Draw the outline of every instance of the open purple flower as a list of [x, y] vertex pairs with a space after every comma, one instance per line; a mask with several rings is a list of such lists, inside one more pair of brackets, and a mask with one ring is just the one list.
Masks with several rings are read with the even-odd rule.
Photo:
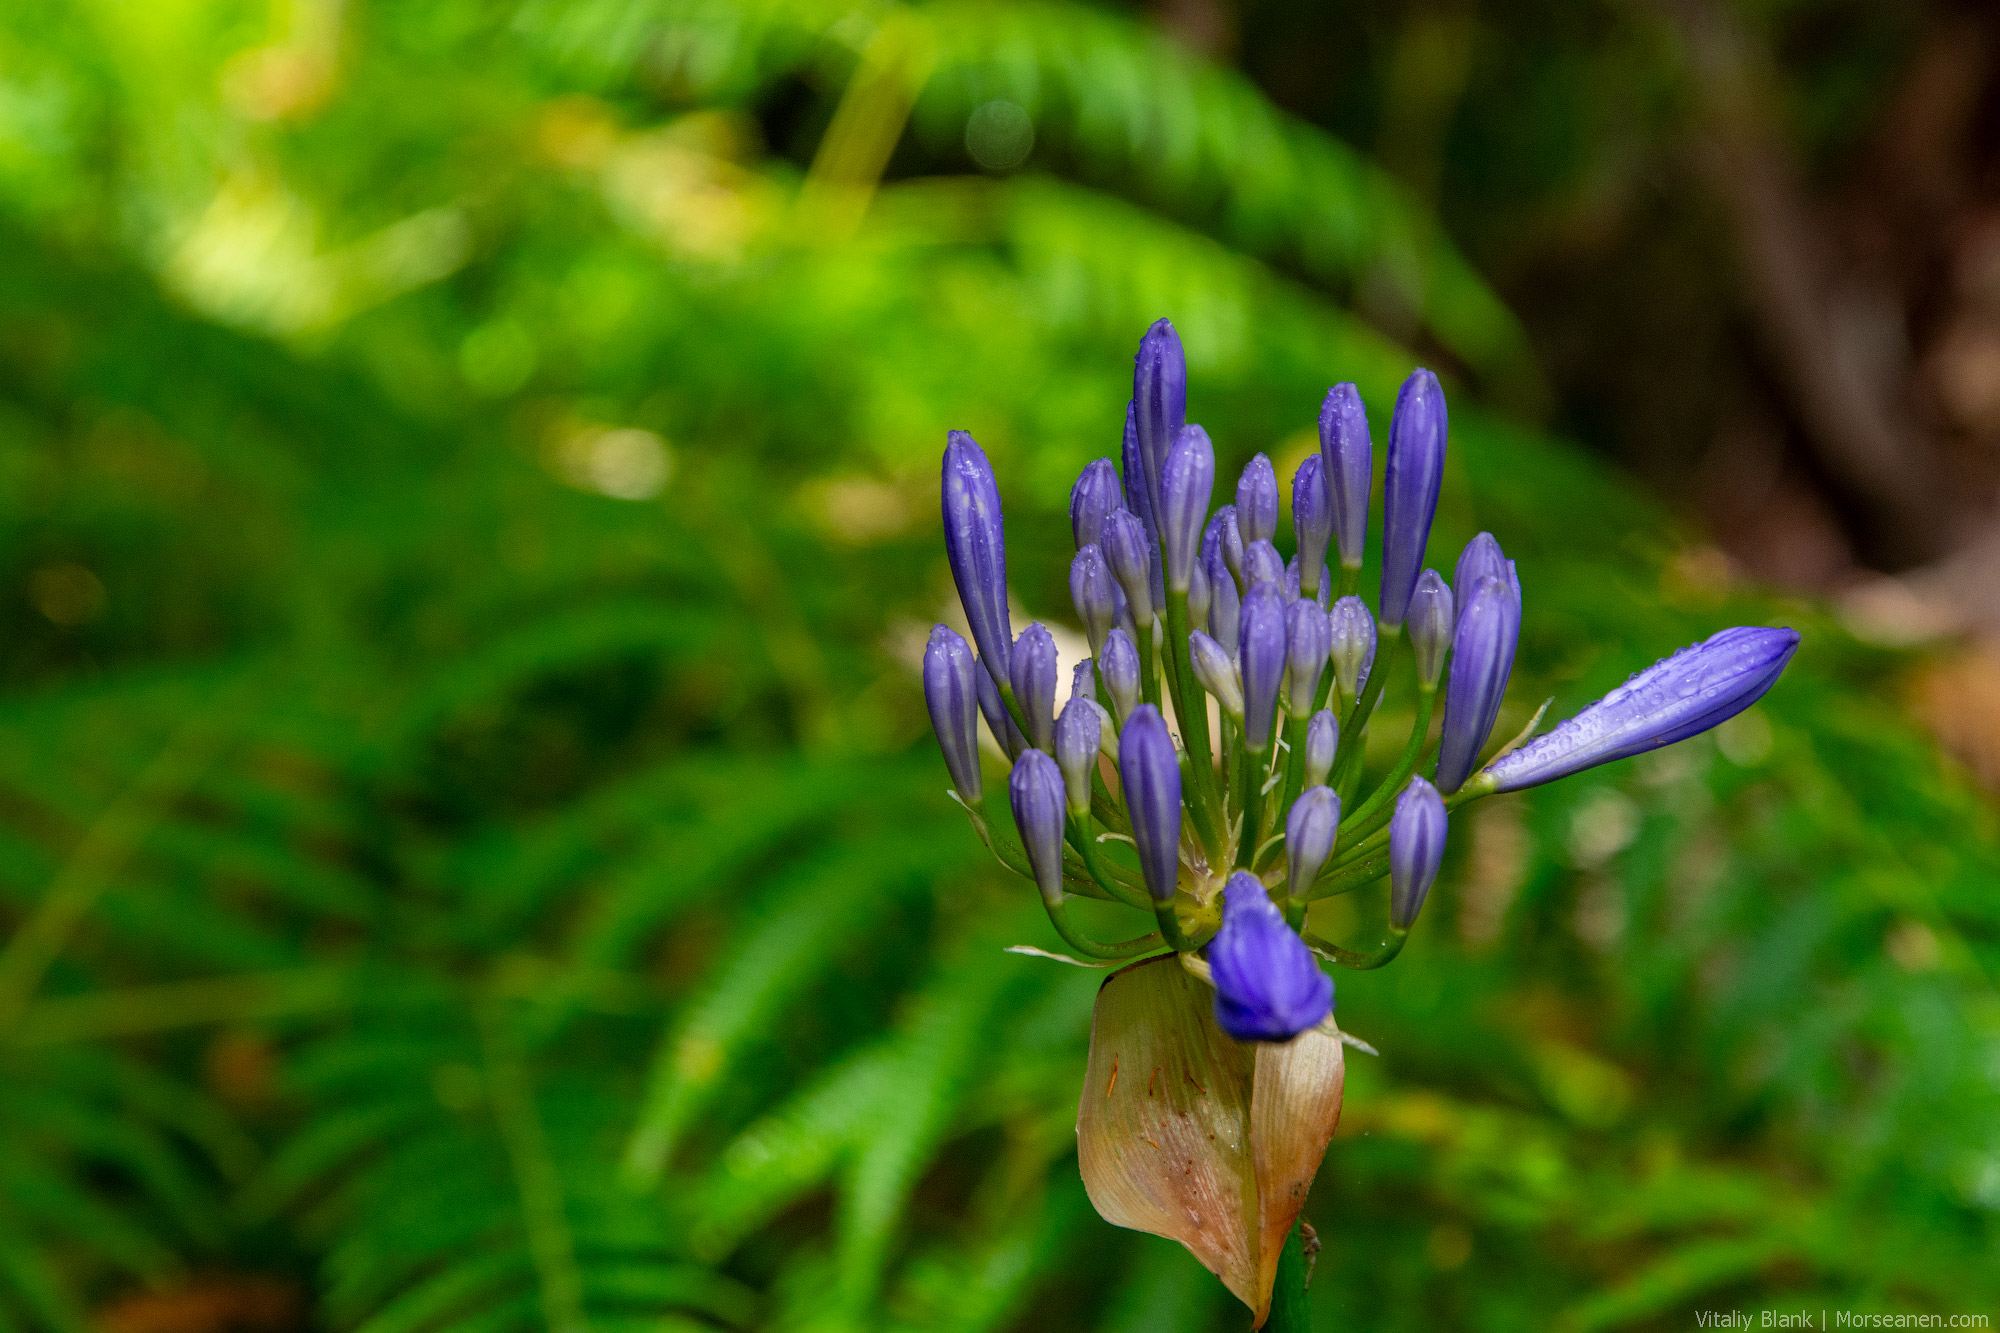
[[1289, 927], [1256, 876], [1239, 870], [1225, 883], [1222, 925], [1206, 952], [1216, 990], [1215, 1015], [1220, 1028], [1239, 1041], [1286, 1042], [1324, 1020], [1332, 1010], [1333, 986], [1299, 936]]

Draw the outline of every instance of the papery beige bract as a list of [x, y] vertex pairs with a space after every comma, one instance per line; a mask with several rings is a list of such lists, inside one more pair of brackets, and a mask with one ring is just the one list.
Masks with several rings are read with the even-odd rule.
[[1253, 1311], [1258, 1328], [1268, 1315], [1277, 1261], [1338, 1121], [1344, 1077], [1341, 1041], [1314, 1029], [1285, 1044], [1239, 1044], [1215, 1025], [1212, 989], [1189, 974], [1173, 954], [1125, 967], [1108, 979], [1099, 992], [1078, 1122], [1079, 1159], [1092, 1204], [1108, 1222], [1179, 1241]]

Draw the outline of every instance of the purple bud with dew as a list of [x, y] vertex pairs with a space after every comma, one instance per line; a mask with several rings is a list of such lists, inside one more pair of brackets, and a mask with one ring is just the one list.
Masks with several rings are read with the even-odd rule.
[[1320, 449], [1324, 481], [1342, 567], [1359, 570], [1363, 560], [1372, 478], [1372, 444], [1362, 399], [1353, 383], [1334, 385], [1325, 397], [1319, 419]]
[[1156, 514], [1157, 476], [1148, 485], [1146, 467], [1139, 450], [1135, 410], [1129, 402], [1122, 452], [1124, 507], [1140, 519], [1146, 533], [1149, 554], [1151, 597], [1150, 604], [1156, 607], [1164, 603], [1163, 573], [1158, 552], [1158, 527]]
[[1243, 560], [1243, 573], [1246, 591], [1257, 584], [1270, 583], [1282, 594], [1285, 584], [1285, 563], [1273, 544], [1267, 540], [1259, 540], [1246, 547]]
[[1243, 717], [1244, 705], [1241, 677], [1234, 656], [1210, 635], [1198, 630], [1190, 633], [1189, 646], [1192, 669], [1197, 681], [1208, 694], [1215, 698], [1221, 710], [1231, 717], [1239, 720]]
[[1107, 457], [1092, 462], [1082, 471], [1072, 489], [1069, 511], [1075, 545], [1078, 550], [1099, 542], [1104, 521], [1111, 511], [1122, 506], [1121, 482], [1116, 467]]
[[1244, 597], [1241, 610], [1238, 658], [1244, 689], [1244, 740], [1247, 750], [1262, 754], [1270, 744], [1275, 710], [1285, 669], [1287, 641], [1283, 596], [1275, 583], [1257, 583]]
[[1239, 527], [1246, 546], [1261, 540], [1268, 541], [1274, 539], [1277, 529], [1279, 505], [1279, 493], [1275, 471], [1269, 457], [1260, 452], [1254, 456], [1242, 471], [1235, 494], [1235, 508]]
[[1383, 568], [1379, 609], [1380, 623], [1389, 630], [1402, 626], [1421, 566], [1440, 493], [1448, 433], [1447, 411], [1442, 390], [1433, 372], [1419, 368], [1403, 384], [1392, 419], [1385, 480]]
[[1798, 647], [1800, 635], [1790, 628], [1737, 627], [1725, 630], [1650, 667], [1558, 727], [1492, 764], [1487, 771], [1496, 791], [1512, 791], [1544, 783], [1595, 766], [1664, 746], [1710, 729], [1750, 707], [1772, 687]]
[[1070, 698], [1083, 698], [1095, 700], [1096, 694], [1096, 680], [1094, 659], [1086, 658], [1079, 661], [1073, 668]]
[[1138, 705], [1141, 694], [1141, 669], [1136, 647], [1124, 628], [1114, 628], [1107, 637], [1103, 648], [1096, 659], [1099, 676], [1111, 700], [1114, 712], [1121, 727]]
[[1073, 558], [1070, 570], [1070, 589], [1074, 607], [1093, 652], [1101, 651], [1105, 637], [1117, 623], [1118, 597], [1119, 591], [1100, 547], [1095, 544], [1086, 544]]
[[1520, 626], [1520, 605], [1502, 579], [1489, 575], [1481, 578], [1472, 591], [1471, 602], [1460, 609], [1455, 636], [1436, 775], [1438, 789], [1448, 794], [1457, 790], [1470, 776], [1489, 737], [1498, 714], [1512, 668]]
[[[1301, 574], [1298, 560], [1295, 556], [1287, 563], [1284, 588], [1287, 602], [1298, 600], [1303, 594], [1301, 586]], [[1329, 608], [1333, 584], [1328, 567], [1322, 564], [1317, 589], [1308, 599], [1316, 602], [1323, 611]]]
[[1010, 806], [1030, 867], [1043, 898], [1052, 904], [1063, 897], [1063, 847], [1065, 816], [1063, 780], [1054, 760], [1042, 751], [1031, 749], [1024, 752], [1014, 766], [1009, 779]]
[[1224, 563], [1222, 554], [1219, 550], [1207, 567], [1211, 594], [1208, 622], [1210, 633], [1220, 642], [1226, 645], [1238, 643], [1241, 601], [1237, 580]]
[[1331, 645], [1329, 617], [1316, 601], [1302, 598], [1286, 607], [1287, 650], [1283, 705], [1288, 715], [1297, 719], [1307, 718], [1314, 710], [1314, 699], [1322, 672], [1328, 661]]
[[1043, 751], [1051, 750], [1053, 742], [1054, 712], [1058, 672], [1058, 654], [1052, 635], [1040, 623], [1031, 623], [1016, 640], [1010, 662], [1011, 683], [1016, 702], [1025, 719], [1031, 744]]
[[1315, 454], [1308, 456], [1295, 472], [1292, 490], [1295, 543], [1301, 594], [1321, 600], [1322, 607], [1326, 606], [1323, 575], [1333, 534], [1333, 513], [1323, 475], [1323, 460]]
[[1172, 323], [1164, 318], [1155, 322], [1143, 336], [1135, 361], [1133, 400], [1137, 442], [1148, 496], [1155, 501], [1151, 510], [1157, 514], [1166, 456], [1186, 418], [1187, 374], [1185, 352]]
[[1419, 577], [1409, 608], [1407, 629], [1413, 646], [1419, 679], [1423, 689], [1434, 689], [1440, 678], [1452, 640], [1454, 624], [1454, 608], [1452, 591], [1434, 570], [1426, 569]]
[[1027, 741], [1007, 711], [990, 671], [982, 670], [975, 676], [979, 709], [995, 739], [1011, 760], [1029, 748]]
[[1153, 605], [1151, 583], [1151, 560], [1153, 549], [1144, 524], [1127, 509], [1114, 510], [1106, 521], [1103, 534], [1102, 548], [1113, 575], [1123, 590], [1137, 626], [1143, 632], [1149, 626], [1157, 608]]
[[1119, 766], [1122, 792], [1143, 877], [1155, 902], [1171, 901], [1178, 883], [1182, 804], [1181, 776], [1175, 746], [1157, 707], [1144, 703], [1133, 710], [1120, 733]]
[[1091, 799], [1091, 779], [1102, 739], [1102, 720], [1097, 705], [1086, 697], [1076, 695], [1066, 705], [1054, 726], [1054, 755], [1062, 775], [1069, 812], [1081, 818], [1089, 813]]
[[941, 492], [945, 547], [950, 568], [981, 659], [997, 681], [1006, 679], [1012, 636], [1007, 597], [1005, 543], [1001, 506], [993, 470], [979, 445], [965, 431], [950, 431], [943, 458]]
[[1490, 533], [1481, 532], [1467, 544], [1456, 563], [1452, 586], [1455, 606], [1462, 608], [1467, 604], [1480, 578], [1490, 576], [1518, 585], [1512, 561], [1507, 559], [1498, 542]]
[[1366, 606], [1359, 597], [1349, 595], [1336, 601], [1329, 614], [1332, 645], [1330, 658], [1339, 691], [1349, 698], [1355, 697], [1365, 685], [1376, 652], [1377, 636], [1375, 623]]
[[1309, 719], [1306, 733], [1304, 759], [1304, 783], [1309, 786], [1317, 786], [1326, 782], [1337, 754], [1339, 735], [1338, 720], [1331, 709], [1321, 709]]
[[[1244, 586], [1243, 573], [1245, 546], [1235, 507], [1223, 506], [1211, 519], [1207, 532], [1213, 534], [1214, 540], [1212, 554], [1219, 557], [1224, 567], [1238, 586], [1239, 594]], [[1205, 534], [1204, 549], [1210, 544]], [[1212, 581], [1215, 573], [1212, 567], [1210, 572]]]
[[1187, 595], [1188, 624], [1196, 627], [1206, 625], [1212, 600], [1211, 585], [1207, 574], [1205, 561], [1197, 555], [1190, 568]]
[[1299, 936], [1290, 929], [1255, 874], [1238, 870], [1224, 885], [1223, 922], [1205, 951], [1216, 990], [1215, 1016], [1222, 1029], [1238, 1041], [1286, 1042], [1323, 1021], [1332, 1011], [1333, 986]]
[[1191, 424], [1182, 427], [1168, 453], [1162, 477], [1159, 513], [1166, 585], [1171, 591], [1187, 590], [1214, 483], [1214, 449], [1204, 428]]
[[1289, 893], [1300, 898], [1309, 890], [1334, 851], [1342, 806], [1336, 793], [1330, 787], [1315, 784], [1303, 791], [1288, 813], [1286, 825], [1286, 847]]
[[1437, 789], [1420, 777], [1412, 777], [1398, 798], [1389, 828], [1391, 881], [1390, 923], [1393, 929], [1406, 932], [1414, 922], [1436, 878], [1446, 845], [1448, 817], [1446, 806]]
[[982, 675], [970, 646], [955, 632], [942, 624], [933, 627], [923, 658], [922, 681], [926, 704], [954, 786], [961, 800], [975, 805], [983, 795], [977, 736], [978, 705], [976, 677]]

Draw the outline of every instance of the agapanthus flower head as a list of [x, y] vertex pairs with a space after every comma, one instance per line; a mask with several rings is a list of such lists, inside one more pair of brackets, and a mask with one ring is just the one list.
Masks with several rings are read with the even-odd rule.
[[1489, 574], [1477, 583], [1469, 604], [1459, 609], [1444, 716], [1440, 736], [1436, 786], [1447, 794], [1457, 791], [1471, 774], [1489, 738], [1499, 712], [1513, 664], [1520, 626], [1520, 604], [1511, 586]]
[[1145, 884], [1156, 902], [1172, 900], [1178, 881], [1182, 804], [1181, 776], [1175, 746], [1158, 708], [1144, 703], [1133, 710], [1120, 731], [1119, 768], [1122, 792], [1132, 825], [1132, 834]]
[[1191, 633], [1189, 643], [1191, 666], [1197, 681], [1210, 696], [1214, 697], [1223, 713], [1238, 720], [1242, 718], [1244, 710], [1242, 683], [1235, 656], [1210, 635], [1198, 630]]
[[1181, 428], [1168, 452], [1162, 477], [1159, 515], [1166, 584], [1170, 591], [1186, 591], [1213, 489], [1215, 464], [1213, 447], [1206, 432], [1198, 425], [1190, 424]]
[[1040, 623], [1031, 623], [1016, 640], [1010, 660], [1010, 672], [1015, 699], [1025, 719], [1029, 741], [1036, 748], [1046, 752], [1052, 749], [1055, 702], [1058, 672], [1058, 654], [1052, 635]]
[[1286, 820], [1286, 849], [1289, 893], [1296, 899], [1307, 893], [1334, 851], [1341, 811], [1338, 795], [1330, 787], [1316, 784], [1305, 789], [1292, 806]]
[[1097, 659], [1099, 677], [1111, 699], [1115, 716], [1122, 727], [1139, 703], [1142, 687], [1140, 662], [1135, 644], [1124, 628], [1114, 628], [1108, 635]]
[[1321, 709], [1309, 719], [1306, 733], [1303, 771], [1305, 785], [1316, 786], [1326, 782], [1337, 754], [1339, 735], [1338, 719], [1331, 709]]
[[1007, 679], [1012, 637], [1008, 606], [1004, 526], [997, 484], [989, 461], [970, 433], [950, 431], [942, 465], [941, 499], [947, 559], [981, 659], [997, 683]]
[[1062, 896], [1064, 816], [1064, 792], [1062, 778], [1054, 759], [1042, 751], [1029, 748], [1016, 761], [1008, 781], [1011, 810], [1039, 890], [1045, 899], [1059, 902]]
[[990, 671], [982, 669], [976, 673], [975, 680], [979, 709], [996, 741], [1011, 760], [1030, 746], [1028, 742], [1005, 707], [997, 686]]
[[1300, 593], [1320, 600], [1323, 608], [1327, 603], [1322, 578], [1333, 533], [1333, 511], [1323, 473], [1323, 461], [1319, 454], [1308, 455], [1296, 470], [1292, 488], [1293, 521]]
[[1422, 563], [1440, 493], [1448, 432], [1444, 394], [1434, 374], [1420, 367], [1402, 385], [1392, 419], [1385, 477], [1383, 566], [1378, 618], [1386, 630], [1402, 626]]
[[1512, 791], [1548, 782], [1584, 769], [1658, 748], [1706, 731], [1750, 707], [1772, 687], [1795, 652], [1801, 637], [1790, 628], [1739, 627], [1728, 629], [1656, 663], [1558, 727], [1490, 765], [1484, 775], [1496, 791]]
[[1276, 583], [1264, 582], [1252, 585], [1242, 602], [1237, 656], [1244, 689], [1244, 742], [1250, 753], [1263, 753], [1270, 745], [1276, 707], [1286, 665], [1287, 640], [1284, 599]]
[[1435, 570], [1425, 569], [1419, 577], [1408, 611], [1408, 631], [1414, 651], [1420, 684], [1426, 689], [1436, 688], [1451, 646], [1454, 626], [1454, 609], [1452, 592]]
[[1071, 698], [1056, 721], [1054, 728], [1054, 756], [1063, 779], [1068, 810], [1073, 815], [1083, 819], [1089, 813], [1091, 801], [1091, 781], [1102, 739], [1102, 716], [1093, 700], [1079, 695]]
[[1070, 569], [1070, 589], [1074, 608], [1094, 653], [1101, 651], [1105, 638], [1117, 624], [1119, 605], [1119, 590], [1100, 547], [1093, 543], [1082, 546], [1073, 558]]
[[1235, 506], [1237, 521], [1246, 547], [1258, 541], [1272, 541], [1277, 531], [1279, 505], [1279, 494], [1275, 470], [1268, 456], [1260, 452], [1243, 468], [1235, 493]]
[[1337, 600], [1329, 612], [1331, 639], [1330, 659], [1338, 688], [1343, 695], [1352, 698], [1364, 687], [1375, 656], [1377, 641], [1375, 622], [1364, 602], [1355, 595]]
[[970, 646], [955, 631], [937, 624], [930, 634], [923, 659], [922, 682], [927, 708], [954, 786], [960, 800], [972, 804], [981, 801], [983, 792], [977, 740], [978, 704], [977, 677], [981, 674]]
[[1135, 621], [1143, 632], [1157, 610], [1152, 598], [1151, 565], [1156, 549], [1145, 525], [1131, 511], [1120, 508], [1111, 512], [1104, 525], [1101, 546], [1112, 573], [1123, 591]]
[[1331, 639], [1328, 615], [1315, 601], [1301, 598], [1286, 607], [1286, 671], [1283, 706], [1289, 716], [1299, 719], [1307, 718], [1312, 712], [1320, 677], [1328, 661]]
[[1392, 928], [1406, 932], [1414, 922], [1436, 878], [1446, 845], [1448, 813], [1437, 789], [1420, 777], [1413, 777], [1398, 798], [1390, 824], [1391, 899], [1390, 918]]
[[1219, 1027], [1239, 1041], [1284, 1042], [1321, 1023], [1332, 1010], [1333, 986], [1299, 936], [1290, 928], [1255, 875], [1239, 870], [1225, 883], [1222, 927], [1207, 947], [1207, 956], [1216, 990], [1216, 1017]]
[[1099, 542], [1104, 521], [1111, 511], [1122, 506], [1122, 489], [1116, 466], [1107, 458], [1100, 458], [1084, 467], [1072, 489], [1069, 510], [1075, 547], [1079, 550]]
[[1241, 599], [1237, 579], [1224, 562], [1222, 551], [1218, 550], [1207, 566], [1210, 590], [1208, 625], [1210, 633], [1220, 642], [1227, 645], [1238, 643]]
[[1333, 386], [1324, 399], [1319, 418], [1320, 454], [1323, 478], [1336, 536], [1340, 562], [1344, 568], [1359, 570], [1363, 560], [1372, 478], [1372, 446], [1363, 403], [1356, 387], [1349, 382]]
[[[1158, 500], [1167, 452], [1186, 419], [1187, 375], [1184, 348], [1171, 322], [1164, 318], [1155, 322], [1143, 337], [1135, 361], [1133, 400], [1137, 441], [1148, 496]], [[1151, 508], [1157, 514], [1157, 502]]]
[[1260, 539], [1250, 543], [1245, 549], [1243, 561], [1243, 576], [1246, 594], [1255, 585], [1268, 583], [1277, 588], [1282, 595], [1285, 585], [1285, 563], [1270, 540]]

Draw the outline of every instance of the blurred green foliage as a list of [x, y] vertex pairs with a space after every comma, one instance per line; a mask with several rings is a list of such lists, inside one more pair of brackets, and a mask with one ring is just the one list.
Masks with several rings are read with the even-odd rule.
[[[1192, 406], [1230, 462], [1266, 448], [1289, 470], [1328, 382], [1352, 377], [1380, 412], [1415, 356], [1347, 312], [1369, 283], [1402, 291], [1422, 348], [1496, 396], [1537, 392], [1516, 326], [1430, 220], [1367, 162], [1128, 21], [1074, 6], [642, 3], [81, 3], [0, 11], [0, 840], [0, 1329], [82, 1329], [157, 1292], [259, 1274], [297, 1282], [310, 1325], [361, 1330], [1232, 1328], [1241, 1310], [1178, 1248], [1099, 1223], [1076, 1178], [1072, 1121], [1096, 974], [1001, 952], [1054, 941], [1029, 890], [987, 859], [945, 798], [911, 663], [949, 594], [931, 506], [943, 429], [972, 428], [1001, 470], [1019, 595], [1030, 613], [1066, 620], [1067, 482], [1116, 440], [1138, 332], [1167, 312], [1187, 339]], [[1460, 395], [1436, 560], [1488, 527], [1519, 557], [1530, 611], [1508, 731], [1551, 693], [1558, 715], [1722, 624], [1784, 619], [1808, 639], [1767, 704], [1713, 737], [1553, 789], [1475, 806], [1411, 949], [1386, 972], [1339, 977], [1342, 1023], [1384, 1051], [1351, 1064], [1347, 1117], [1308, 1209], [1324, 1243], [1311, 1296], [1329, 1328], [1684, 1328], [1695, 1308], [1809, 1305], [1968, 1313], [2000, 1300], [2000, 829], [1897, 708], [1901, 660], [1854, 644], [1815, 610], [1739, 588], [1615, 476]], [[979, 171], [967, 119], [996, 99], [1027, 110], [1036, 139], [1021, 170]], [[1325, 930], [1362, 931], [1380, 906], [1339, 900]]]

